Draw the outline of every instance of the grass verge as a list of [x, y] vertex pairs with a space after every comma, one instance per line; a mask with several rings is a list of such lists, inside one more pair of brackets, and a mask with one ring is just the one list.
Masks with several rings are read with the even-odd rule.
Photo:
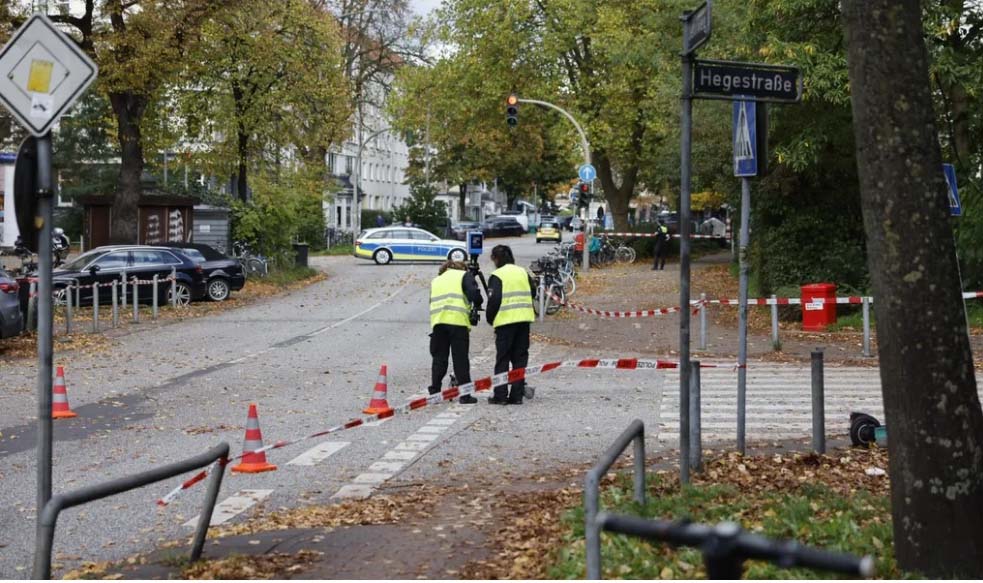
[[[828, 456], [801, 454], [754, 458], [741, 457], [734, 454], [709, 459], [704, 472], [695, 478], [692, 485], [680, 489], [674, 473], [659, 472], [651, 476], [648, 501], [643, 507], [633, 502], [630, 476], [618, 477], [612, 486], [603, 490], [601, 506], [606, 511], [652, 518], [681, 519], [712, 524], [726, 520], [737, 521], [748, 530], [779, 539], [794, 539], [806, 545], [876, 557], [877, 577], [898, 578], [907, 576], [898, 569], [893, 556], [891, 521], [887, 478], [866, 476], [864, 469], [874, 466], [886, 469], [886, 453], [882, 450], [860, 451], [843, 449]], [[602, 534], [602, 578], [678, 579], [705, 578], [706, 574], [700, 553], [692, 548], [674, 548], [632, 537]], [[581, 578], [585, 572], [583, 508], [579, 506], [565, 515], [566, 539], [547, 575], [559, 579]], [[803, 569], [781, 569], [767, 562], [746, 562], [745, 577], [749, 579], [804, 579], [831, 578], [831, 574]]]
[[354, 245], [337, 245], [330, 248], [313, 252], [312, 255], [317, 256], [337, 256], [354, 255]]

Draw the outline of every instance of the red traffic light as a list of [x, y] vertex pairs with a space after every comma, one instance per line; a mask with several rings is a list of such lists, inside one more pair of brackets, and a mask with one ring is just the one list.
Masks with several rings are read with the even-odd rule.
[[518, 104], [518, 97], [514, 94], [510, 94], [507, 99], [507, 105], [513, 106]]
[[579, 186], [579, 191], [584, 194], [590, 193], [589, 192], [590, 188], [589, 184], [585, 183], [580, 183]]

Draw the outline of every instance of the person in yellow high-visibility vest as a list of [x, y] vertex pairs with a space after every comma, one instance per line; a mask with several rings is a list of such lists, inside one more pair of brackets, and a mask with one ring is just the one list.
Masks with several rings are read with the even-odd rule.
[[[536, 286], [528, 272], [516, 265], [511, 249], [505, 245], [498, 245], [492, 249], [491, 258], [497, 268], [488, 279], [488, 294], [487, 321], [495, 328], [496, 360], [494, 372], [498, 374], [513, 369], [527, 367], [530, 341], [530, 323], [535, 320], [533, 304], [536, 293]], [[524, 379], [511, 384], [511, 392], [506, 384], [494, 387], [494, 395], [487, 401], [492, 404], [522, 404], [525, 388]]]
[[[444, 377], [448, 368], [448, 356], [450, 352], [453, 357], [454, 372], [458, 384], [471, 383], [469, 359], [469, 334], [472, 323], [471, 316], [473, 307], [480, 310], [483, 300], [473, 275], [469, 272], [465, 263], [458, 261], [447, 261], [440, 268], [438, 276], [432, 280], [430, 299], [430, 322], [432, 331], [430, 335], [430, 353], [432, 357], [432, 381], [428, 390], [431, 395], [440, 392]], [[459, 397], [459, 403], [472, 404], [477, 402], [476, 398], [470, 395]]]

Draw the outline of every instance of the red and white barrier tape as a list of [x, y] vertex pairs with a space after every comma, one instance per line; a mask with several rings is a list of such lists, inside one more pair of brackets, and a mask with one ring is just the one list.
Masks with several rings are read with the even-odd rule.
[[[305, 436], [289, 440], [281, 440], [253, 451], [246, 451], [222, 464], [237, 460], [249, 454], [257, 454], [362, 426], [370, 422], [389, 418], [399, 414], [407, 414], [430, 405], [434, 405], [478, 392], [486, 391], [494, 387], [541, 375], [550, 371], [562, 368], [591, 368], [629, 370], [656, 370], [678, 368], [678, 363], [670, 361], [637, 359], [585, 359], [572, 361], [557, 361], [510, 371], [483, 378], [457, 387], [452, 387], [435, 394], [415, 399], [381, 413], [354, 418], [348, 422]], [[215, 462], [182, 483], [157, 501], [158, 505], [165, 506], [174, 500], [184, 491], [205, 479], [219, 464]]]
[[[582, 306], [573, 303], [568, 300], [565, 301], [555, 295], [551, 295], [552, 299], [559, 304], [577, 311], [605, 318], [638, 318], [659, 316], [681, 312], [680, 307], [675, 307], [644, 310], [621, 311], [601, 310]], [[700, 300], [695, 300], [690, 303], [694, 306], [694, 314], [698, 312]]]
[[[641, 238], [653, 238], [657, 236], [657, 233], [645, 233], [623, 232], [599, 232], [594, 235], [605, 237], [618, 237]], [[723, 239], [727, 236], [705, 235], [699, 235], [694, 234], [690, 235], [690, 239]], [[677, 234], [673, 234], [669, 237], [676, 238], [681, 238], [681, 235]]]

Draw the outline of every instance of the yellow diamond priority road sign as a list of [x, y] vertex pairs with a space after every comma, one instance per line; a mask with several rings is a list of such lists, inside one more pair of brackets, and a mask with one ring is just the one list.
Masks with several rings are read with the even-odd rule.
[[22, 26], [18, 29], [0, 53], [0, 101], [31, 134], [37, 137], [45, 135], [57, 121], [85, 91], [97, 76], [97, 66], [69, 37], [57, 29], [50, 19], [41, 14], [35, 14]]

